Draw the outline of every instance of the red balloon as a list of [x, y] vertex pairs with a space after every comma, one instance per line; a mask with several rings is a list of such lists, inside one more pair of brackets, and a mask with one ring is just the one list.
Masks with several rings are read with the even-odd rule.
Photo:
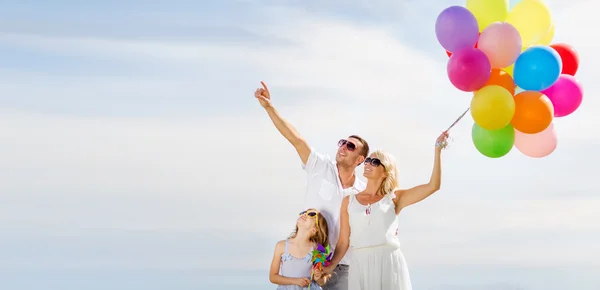
[[566, 74], [574, 76], [578, 70], [579, 62], [579, 57], [577, 52], [574, 48], [567, 44], [560, 43], [549, 45], [556, 51], [557, 51], [561, 58], [562, 62], [562, 74]]
[[[448, 57], [451, 57], [452, 55], [452, 53], [446, 50], [446, 53]], [[478, 48], [478, 43], [477, 41], [474, 47], [474, 48]], [[481, 31], [479, 34], [480, 37], [481, 33]]]

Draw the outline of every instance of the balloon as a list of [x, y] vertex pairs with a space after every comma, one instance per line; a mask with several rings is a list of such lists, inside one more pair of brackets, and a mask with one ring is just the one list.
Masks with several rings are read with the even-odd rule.
[[453, 85], [460, 90], [467, 92], [473, 92], [483, 87], [490, 77], [491, 71], [490, 63], [486, 55], [481, 50], [474, 48], [465, 48], [454, 53], [450, 58], [447, 65], [447, 73], [450, 80]]
[[583, 96], [583, 89], [580, 83], [576, 80], [574, 76], [566, 74], [562, 74], [557, 81], [549, 88], [541, 92], [548, 97], [552, 104], [554, 109], [554, 117], [563, 117], [571, 114], [581, 105]]
[[508, 0], [466, 0], [466, 8], [472, 12], [476, 19], [478, 23], [479, 27], [479, 31], [483, 31], [485, 29], [491, 24], [498, 21], [505, 21], [508, 14], [509, 6]]
[[555, 32], [555, 26], [554, 21], [552, 21], [551, 26], [549, 30], [545, 35], [545, 36], [541, 38], [541, 39], [534, 43], [534, 45], [550, 45], [551, 41], [552, 42]]
[[554, 49], [559, 55], [561, 59], [562, 63], [562, 74], [575, 75], [578, 69], [579, 65], [579, 57], [577, 51], [572, 47], [566, 44], [561, 43], [557, 44], [553, 44], [549, 46]]
[[514, 6], [508, 14], [506, 21], [514, 26], [519, 32], [521, 36], [523, 46], [527, 47], [533, 45], [545, 36], [550, 29], [553, 21], [548, 8], [541, 0], [524, 0]]
[[472, 140], [477, 150], [486, 157], [497, 158], [504, 156], [510, 152], [515, 142], [515, 131], [512, 125], [510, 124], [503, 128], [498, 130], [487, 130], [482, 128], [475, 123], [474, 122], [472, 129]]
[[[452, 56], [452, 52], [450, 52], [446, 50], [446, 53], [448, 57], [451, 57]], [[477, 42], [474, 46], [474, 48], [478, 48], [478, 44]], [[478, 40], [479, 38], [479, 37], [481, 34], [480, 32], [478, 35]]]
[[489, 85], [491, 86], [486, 86], [474, 93], [470, 107], [472, 116], [476, 124], [482, 128], [488, 130], [497, 130], [502, 128], [511, 123], [511, 121], [515, 112], [515, 102], [511, 93], [503, 87], [495, 85]]
[[514, 63], [509, 66], [504, 68], [503, 70], [508, 74], [514, 79]]
[[472, 47], [476, 44], [479, 31], [477, 21], [471, 12], [465, 8], [460, 6], [452, 6], [443, 10], [439, 15], [435, 23], [436, 36], [440, 44], [448, 51], [453, 53], [461, 49]]
[[535, 134], [528, 134], [515, 130], [515, 140], [514, 145], [520, 152], [529, 157], [536, 158], [540, 158], [545, 157], [549, 155], [556, 149], [557, 145], [557, 135], [552, 122], [546, 129], [539, 133]]
[[522, 44], [520, 34], [511, 24], [502, 22], [496, 22], [488, 26], [481, 34], [479, 41], [479, 49], [485, 53], [490, 61], [492, 68], [504, 68], [514, 63], [521, 53]]
[[511, 96], [515, 94], [515, 84], [512, 78], [509, 74], [502, 70], [498, 69], [492, 69], [491, 72], [490, 77], [486, 83], [484, 87], [486, 86], [495, 85], [500, 86], [504, 88], [508, 91], [510, 92]]
[[518, 94], [514, 97], [515, 105], [515, 110], [513, 118], [511, 122], [515, 129], [527, 134], [535, 134], [540, 132], [547, 128], [552, 121], [553, 120], [554, 110], [552, 103], [546, 96], [539, 92], [533, 91], [525, 91]]
[[[540, 91], [549, 88], [559, 77], [562, 67], [562, 62], [560, 56], [555, 50], [548, 46], [533, 46], [521, 53], [521, 54], [517, 59], [514, 66], [514, 80], [517, 85], [525, 90]], [[533, 0], [524, 0], [528, 2]]]

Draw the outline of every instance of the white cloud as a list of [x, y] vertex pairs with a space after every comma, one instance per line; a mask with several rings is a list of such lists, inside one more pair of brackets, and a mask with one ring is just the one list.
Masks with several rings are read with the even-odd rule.
[[234, 63], [238, 66], [253, 67], [261, 78], [277, 86], [300, 88], [308, 85], [321, 88], [330, 88], [345, 98], [384, 102], [390, 104], [389, 99], [396, 105], [400, 99], [404, 105], [432, 104], [449, 106], [453, 108], [463, 108], [448, 97], [439, 98], [439, 89], [447, 88], [450, 95], [462, 96], [451, 88], [445, 78], [445, 67], [436, 63], [421, 53], [410, 49], [395, 39], [391, 30], [374, 27], [365, 27], [344, 22], [317, 18], [300, 10], [290, 9], [279, 9], [281, 16], [295, 21], [246, 28], [264, 36], [289, 41], [291, 45], [254, 45], [242, 46], [238, 44], [227, 45], [186, 42], [167, 42], [46, 36], [42, 35], [2, 34], [0, 38], [4, 42], [37, 49], [88, 55], [105, 55], [126, 59], [134, 59], [164, 63], [178, 63], [184, 65], [196, 65], [209, 62]]

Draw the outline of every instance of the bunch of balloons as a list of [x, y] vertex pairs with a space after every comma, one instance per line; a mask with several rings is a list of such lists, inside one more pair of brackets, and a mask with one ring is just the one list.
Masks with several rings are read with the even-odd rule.
[[548, 156], [557, 148], [557, 136], [553, 124], [554, 119], [570, 115], [580, 106], [583, 96], [582, 87], [575, 77], [579, 64], [579, 55], [570, 45], [557, 43], [551, 44], [554, 35], [555, 27], [550, 11], [542, 0], [523, 0], [510, 9], [508, 0], [466, 0], [466, 7], [458, 6], [448, 7], [439, 14], [435, 26], [437, 39], [448, 55], [447, 73], [451, 83], [459, 90], [473, 93], [470, 108], [473, 119], [472, 140], [478, 152], [493, 159], [504, 156], [514, 147], [527, 156], [538, 158]]

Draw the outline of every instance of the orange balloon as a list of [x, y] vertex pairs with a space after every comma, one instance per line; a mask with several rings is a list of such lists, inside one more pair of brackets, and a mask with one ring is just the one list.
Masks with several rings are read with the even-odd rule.
[[514, 96], [516, 86], [513, 79], [509, 74], [504, 71], [500, 69], [492, 69], [490, 78], [484, 87], [490, 85], [495, 85], [500, 86], [504, 88], [508, 91]]
[[543, 131], [553, 122], [554, 110], [552, 103], [546, 96], [539, 92], [535, 91], [524, 91], [514, 96], [515, 104], [515, 113], [511, 122], [511, 123], [515, 129], [523, 133], [530, 134], [535, 134]]

